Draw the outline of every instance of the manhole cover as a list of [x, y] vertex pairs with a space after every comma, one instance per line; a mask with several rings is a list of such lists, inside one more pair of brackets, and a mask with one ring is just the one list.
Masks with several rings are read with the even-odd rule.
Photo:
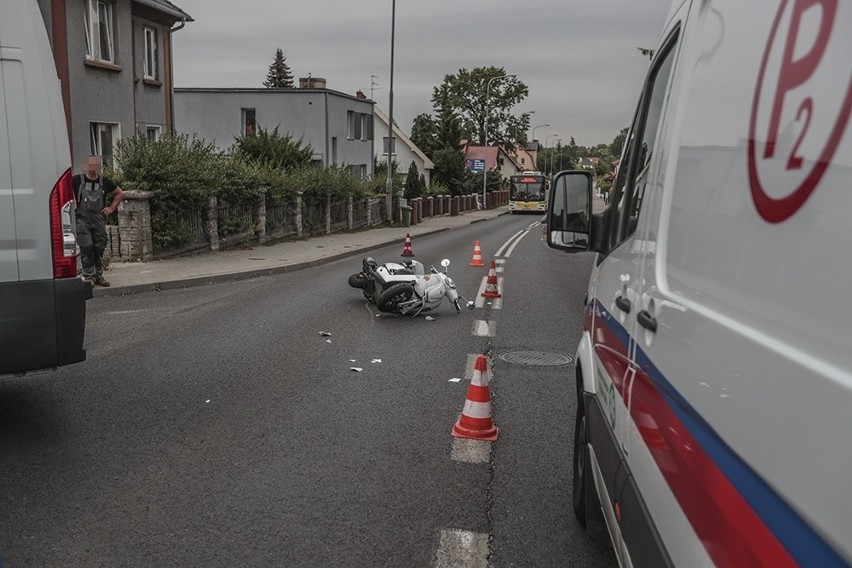
[[531, 351], [509, 351], [498, 354], [499, 359], [511, 364], [539, 366], [560, 366], [569, 364], [573, 361], [572, 357], [560, 354]]

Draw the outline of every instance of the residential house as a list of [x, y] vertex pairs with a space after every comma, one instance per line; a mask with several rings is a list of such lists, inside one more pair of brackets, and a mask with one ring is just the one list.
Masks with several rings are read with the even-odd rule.
[[[431, 183], [431, 173], [434, 168], [434, 164], [419, 148], [398, 126], [394, 125], [393, 132], [395, 141], [392, 160], [396, 161], [399, 172], [407, 172], [412, 161], [414, 162], [420, 174], [424, 176], [427, 186]], [[382, 137], [383, 143], [374, 145], [375, 153], [374, 157], [377, 163], [383, 163], [387, 161], [387, 144], [389, 129], [389, 117], [378, 108], [374, 106], [374, 131], [377, 137]]]
[[175, 126], [177, 131], [195, 135], [225, 150], [233, 145], [235, 137], [254, 134], [257, 128], [271, 130], [275, 128], [312, 147], [314, 160], [324, 166], [347, 166], [359, 179], [373, 176], [374, 135], [373, 101], [315, 86], [325, 84], [324, 79], [299, 79], [308, 88], [288, 89], [262, 88], [175, 88]]
[[581, 157], [579, 161], [580, 168], [587, 170], [594, 170], [598, 165], [601, 159], [597, 157]]
[[521, 172], [525, 170], [506, 149], [501, 146], [474, 146], [465, 144], [463, 149], [465, 166], [469, 171], [482, 173], [483, 169], [483, 163], [489, 171], [496, 168], [504, 179]]
[[116, 145], [121, 138], [131, 136], [138, 130], [156, 138], [173, 127], [172, 68], [172, 34], [194, 19], [169, 0], [37, 0], [45, 21], [62, 89], [74, 167], [81, 171], [89, 154], [103, 155], [105, 165], [111, 165]]
[[520, 166], [523, 171], [537, 171], [537, 163], [538, 143], [529, 143], [526, 148], [517, 147], [509, 151], [516, 163]]

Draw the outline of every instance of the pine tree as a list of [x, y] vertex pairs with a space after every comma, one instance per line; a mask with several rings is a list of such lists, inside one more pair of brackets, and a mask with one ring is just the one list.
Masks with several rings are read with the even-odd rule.
[[275, 55], [274, 62], [270, 65], [266, 80], [263, 82], [263, 86], [269, 88], [294, 88], [293, 76], [288, 65], [286, 64], [284, 55], [282, 50], [278, 48]]

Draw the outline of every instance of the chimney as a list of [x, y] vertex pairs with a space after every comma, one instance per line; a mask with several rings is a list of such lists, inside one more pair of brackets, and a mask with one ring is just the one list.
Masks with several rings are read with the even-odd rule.
[[356, 91], [356, 97], [359, 99], [365, 99], [367, 98], [365, 94], [360, 89]]
[[299, 89], [326, 89], [326, 79], [322, 78], [316, 78], [309, 76], [308, 78], [299, 78]]

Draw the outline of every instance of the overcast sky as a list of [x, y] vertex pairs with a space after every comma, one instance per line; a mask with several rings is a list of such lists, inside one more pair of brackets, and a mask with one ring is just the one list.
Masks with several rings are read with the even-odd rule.
[[[396, 4], [394, 83], [394, 119], [408, 133], [415, 115], [432, 112], [432, 89], [457, 70], [494, 65], [514, 74], [529, 87], [529, 97], [514, 109], [517, 113], [532, 111], [531, 126], [550, 124], [534, 132], [543, 144], [549, 135], [587, 146], [611, 142], [621, 128], [628, 126], [649, 61], [636, 48], [656, 46], [671, 0], [529, 0], [523, 3], [504, 0], [399, 0]], [[376, 75], [373, 98], [387, 114], [390, 76], [391, 0], [323, 0], [287, 2], [268, 0], [172, 0], [196, 20], [174, 34], [174, 78], [176, 87], [261, 87], [276, 49], [280, 47], [295, 78], [311, 76], [325, 78], [329, 89], [351, 94], [360, 89], [370, 97], [371, 75]]]

